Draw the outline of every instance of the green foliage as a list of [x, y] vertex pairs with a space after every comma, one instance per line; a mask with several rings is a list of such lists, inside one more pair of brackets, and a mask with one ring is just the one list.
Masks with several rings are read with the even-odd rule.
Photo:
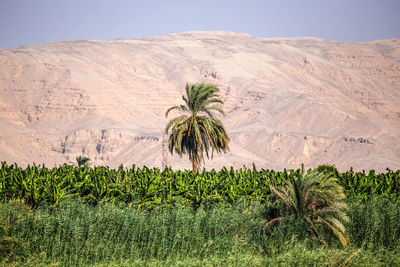
[[223, 104], [222, 100], [218, 98], [218, 94], [219, 90], [216, 86], [202, 83], [198, 84], [186, 84], [186, 96], [182, 97], [186, 105], [174, 106], [167, 110], [166, 117], [172, 109], [185, 113], [173, 119], [168, 122], [165, 129], [166, 134], [172, 128], [169, 138], [169, 149], [172, 155], [174, 151], [181, 156], [187, 153], [190, 159], [193, 163], [193, 172], [197, 174], [197, 169], [204, 157], [204, 150], [208, 159], [210, 147], [211, 149], [211, 158], [215, 150], [217, 153], [229, 151], [229, 138], [221, 121], [215, 117], [213, 110], [225, 115], [225, 113], [219, 104]]
[[[286, 181], [295, 179], [301, 175], [301, 169], [278, 172], [272, 170], [256, 169], [254, 165], [253, 169], [228, 169], [224, 168], [218, 172], [214, 170], [202, 172], [196, 175], [190, 171], [174, 171], [170, 168], [166, 168], [162, 171], [156, 168], [137, 168], [133, 165], [131, 169], [124, 168], [112, 169], [102, 166], [79, 168], [65, 164], [61, 166], [49, 169], [44, 166], [29, 166], [24, 169], [15, 164], [9, 166], [6, 162], [2, 162], [0, 170], [0, 201], [19, 199], [23, 202], [33, 207], [38, 207], [42, 202], [55, 207], [64, 199], [79, 197], [86, 202], [94, 205], [102, 201], [108, 201], [117, 204], [127, 204], [144, 209], [149, 209], [160, 206], [189, 206], [195, 209], [201, 206], [230, 206], [239, 199], [249, 202], [256, 201], [263, 203], [271, 199], [270, 185], [277, 186], [283, 185]], [[337, 173], [338, 183], [343, 186], [346, 196], [353, 198], [360, 202], [364, 202], [374, 195], [378, 195], [383, 198], [396, 201], [400, 200], [400, 171], [395, 172], [389, 171], [387, 173], [377, 174], [371, 171], [367, 177], [364, 173]]]
[[297, 219], [305, 222], [308, 226], [310, 232], [316, 237], [320, 239], [325, 243], [317, 229], [320, 226], [327, 228], [333, 232], [339, 239], [343, 246], [349, 246], [349, 240], [344, 227], [343, 222], [348, 221], [346, 213], [347, 205], [344, 201], [345, 197], [342, 186], [338, 184], [337, 179], [331, 173], [327, 173], [316, 171], [311, 171], [300, 174], [302, 175], [287, 180], [285, 184], [277, 187], [270, 185], [271, 190], [277, 198], [278, 201], [283, 204], [281, 213], [279, 217], [274, 218], [267, 223], [266, 227], [270, 226], [282, 220], [287, 219], [289, 215], [293, 214]]
[[391, 199], [400, 200], [400, 170], [394, 172], [388, 168], [386, 173], [377, 173], [371, 169], [367, 175], [365, 171], [359, 172], [353, 172], [352, 167], [350, 170], [344, 173], [340, 174], [339, 179], [345, 190], [347, 196], [357, 197], [359, 201], [363, 202], [367, 201], [370, 197], [374, 195], [378, 195], [387, 199]]
[[350, 208], [348, 213], [350, 220], [346, 228], [347, 229], [353, 244], [358, 247], [364, 247], [372, 250], [376, 250], [382, 248], [387, 248], [393, 250], [400, 247], [400, 202], [396, 202], [385, 199], [378, 196], [374, 196], [365, 203], [360, 203], [353, 200], [350, 201]]
[[89, 157], [79, 156], [77, 157], [76, 158], [76, 162], [77, 160], [78, 167], [87, 166], [90, 160], [90, 158]]
[[27, 216], [22, 220], [14, 222], [13, 235], [25, 242], [25, 247], [27, 255], [35, 255], [46, 264], [61, 261], [66, 265], [75, 264], [95, 264], [103, 262], [131, 259], [159, 259], [166, 260], [170, 258], [206, 258], [212, 256], [226, 257], [226, 253], [233, 254], [244, 254], [250, 251], [255, 252], [248, 241], [256, 238], [252, 237], [261, 231], [254, 231], [254, 227], [261, 229], [262, 219], [260, 215], [261, 205], [250, 207], [240, 206], [230, 209], [223, 208], [199, 209], [195, 212], [188, 208], [157, 208], [150, 211], [139, 211], [130, 207], [117, 207], [108, 203], [100, 204], [95, 207], [83, 204], [77, 201], [62, 201], [57, 211], [51, 210], [44, 206], [37, 209], [34, 216]]
[[6, 217], [1, 213], [0, 214], [0, 263], [4, 263], [10, 260], [8, 259], [13, 255], [15, 250], [19, 245], [18, 241], [9, 236], [9, 230], [10, 226], [9, 223], [9, 219]]
[[[62, 200], [57, 210], [50, 209], [45, 205], [38, 207], [34, 213], [28, 209], [20, 209], [13, 201], [2, 205], [0, 211], [8, 218], [10, 237], [24, 244], [20, 251], [16, 251], [8, 263], [12, 265], [58, 265], [62, 266], [79, 265], [104, 265], [111, 266], [152, 265], [195, 266], [212, 265], [223, 266], [227, 265], [240, 266], [246, 264], [252, 266], [279, 265], [364, 266], [398, 266], [400, 262], [398, 255], [400, 251], [399, 237], [400, 221], [398, 217], [400, 203], [376, 198], [369, 203], [364, 204], [349, 202], [350, 221], [347, 225], [353, 247], [341, 248], [339, 244], [326, 247], [304, 233], [307, 226], [293, 216], [284, 221], [266, 234], [262, 230], [265, 221], [263, 217], [268, 208], [274, 208], [256, 202], [247, 204], [243, 201], [237, 201], [230, 207], [201, 207], [194, 211], [190, 208], [180, 207], [155, 208], [151, 210], [140, 210], [124, 205], [117, 206], [109, 203], [100, 203], [96, 206], [85, 204], [77, 200]], [[367, 208], [380, 216], [386, 215], [392, 219], [390, 232], [385, 230], [386, 224], [377, 229], [382, 222], [371, 216], [370, 212], [363, 213]], [[387, 240], [369, 245], [365, 241], [377, 240], [378, 230], [381, 240]]]
[[16, 256], [23, 259], [23, 244], [19, 240], [19, 239], [12, 236], [12, 229], [13, 225], [19, 221], [21, 217], [25, 216], [29, 211], [29, 207], [18, 201], [12, 201], [6, 205], [0, 203], [0, 265], [6, 264], [13, 261]]

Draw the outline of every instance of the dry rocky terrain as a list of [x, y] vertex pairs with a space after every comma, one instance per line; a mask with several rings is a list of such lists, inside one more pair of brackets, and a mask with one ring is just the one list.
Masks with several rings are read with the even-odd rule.
[[208, 169], [225, 166], [250, 167], [253, 162], [260, 168], [298, 168], [302, 162], [307, 167], [313, 167], [323, 163], [334, 164], [342, 171], [352, 167], [357, 170], [370, 169], [381, 171], [400, 168], [400, 40], [395, 39], [358, 43], [343, 43], [313, 38], [258, 38], [243, 34], [224, 32], [189, 32], [143, 39], [119, 39], [107, 42], [94, 40], [56, 42], [37, 46], [0, 50], [0, 160], [23, 165], [44, 163], [49, 167], [65, 163], [75, 163], [76, 155], [90, 156], [92, 164], [116, 167], [122, 164], [129, 167], [134, 163], [139, 166], [161, 167], [163, 158], [175, 169], [190, 169], [191, 165], [187, 158], [163, 153], [163, 133], [167, 118], [163, 115], [170, 106], [182, 103], [185, 83], [204, 82], [219, 85], [227, 116], [222, 118], [231, 139], [230, 153], [214, 155], [214, 160], [206, 160], [203, 165]]

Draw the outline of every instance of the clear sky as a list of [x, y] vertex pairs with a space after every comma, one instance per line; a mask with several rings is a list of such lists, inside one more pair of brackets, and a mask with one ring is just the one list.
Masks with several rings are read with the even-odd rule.
[[312, 36], [332, 40], [348, 42], [360, 42], [381, 39], [400, 38], [400, 0], [258, 0], [113, 0], [0, 0], [0, 48], [9, 48], [25, 45], [34, 45], [63, 40], [91, 39], [108, 40], [119, 38], [140, 38], [172, 33], [200, 30], [219, 30], [246, 33], [258, 37], [283, 37]]

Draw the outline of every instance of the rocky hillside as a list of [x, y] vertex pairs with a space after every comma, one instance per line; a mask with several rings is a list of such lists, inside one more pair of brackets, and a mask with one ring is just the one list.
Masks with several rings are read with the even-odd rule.
[[363, 43], [343, 43], [313, 38], [267, 39], [226, 32], [190, 32], [143, 39], [119, 39], [108, 42], [92, 40], [59, 42], [39, 46], [0, 50], [0, 159], [24, 165], [43, 162], [48, 166], [75, 162], [75, 156], [82, 155], [90, 157], [94, 165], [107, 165], [114, 167], [134, 164], [161, 167], [163, 157], [174, 168], [191, 168], [189, 160], [163, 153], [163, 131], [167, 120], [164, 115], [167, 108], [175, 104], [180, 104], [186, 82], [204, 82], [217, 84], [220, 88], [227, 116], [222, 118], [231, 139], [231, 152], [215, 156], [212, 161], [206, 160], [204, 165], [207, 169], [225, 166], [250, 166], [254, 162], [258, 167], [279, 169], [297, 167], [302, 163], [309, 167], [324, 163], [335, 164], [341, 171], [349, 168], [382, 170], [400, 168], [400, 40], [393, 39]]

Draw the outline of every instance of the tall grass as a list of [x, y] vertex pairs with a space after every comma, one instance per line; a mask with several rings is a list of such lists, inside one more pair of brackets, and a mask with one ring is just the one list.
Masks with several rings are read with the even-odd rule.
[[369, 201], [364, 204], [361, 204], [357, 201], [350, 201], [350, 208], [348, 213], [350, 218], [350, 222], [347, 226], [347, 230], [350, 235], [353, 245], [357, 247], [363, 247], [371, 249], [379, 249], [383, 248], [393, 250], [400, 248], [400, 204], [380, 197], [381, 196], [373, 196]]
[[57, 264], [65, 266], [106, 264], [111, 266], [122, 265], [227, 266], [238, 266], [249, 265], [253, 266], [274, 265], [303, 265], [307, 264], [340, 266], [340, 264], [367, 265], [400, 265], [398, 254], [400, 253], [400, 204], [376, 198], [365, 204], [349, 202], [349, 213], [351, 220], [346, 226], [353, 247], [343, 249], [338, 243], [326, 248], [307, 234], [307, 228], [293, 217], [266, 232], [262, 229], [273, 207], [258, 204], [247, 204], [238, 201], [233, 207], [218, 207], [193, 209], [185, 207], [159, 208], [147, 211], [128, 206], [118, 206], [107, 203], [91, 206], [76, 200], [61, 201], [57, 210], [44, 205], [33, 211], [16, 202], [9, 202], [1, 205], [0, 210], [3, 217], [7, 218], [10, 237], [19, 242], [22, 247], [19, 252], [6, 259], [3, 263], [11, 264], [42, 265]]
[[[77, 263], [84, 264], [118, 261], [126, 259], [157, 259], [164, 260], [172, 258], [180, 258], [191, 257], [200, 259], [212, 256], [223, 257], [252, 251], [256, 253], [256, 248], [252, 246], [249, 240], [254, 239], [253, 235], [259, 235], [263, 220], [258, 211], [261, 207], [256, 208], [249, 207], [248, 213], [239, 207], [230, 209], [218, 208], [209, 210], [199, 209], [195, 212], [188, 208], [177, 208], [155, 209], [151, 211], [142, 211], [128, 207], [116, 207], [110, 204], [101, 204], [95, 207], [88, 206], [77, 201], [60, 202], [58, 210], [50, 210], [45, 206], [38, 209], [34, 215], [28, 214], [22, 217], [14, 216], [12, 234], [16, 238], [23, 241], [28, 254], [41, 259], [45, 264], [60, 261], [68, 265]], [[10, 204], [3, 205], [3, 209], [10, 213], [14, 210]]]

